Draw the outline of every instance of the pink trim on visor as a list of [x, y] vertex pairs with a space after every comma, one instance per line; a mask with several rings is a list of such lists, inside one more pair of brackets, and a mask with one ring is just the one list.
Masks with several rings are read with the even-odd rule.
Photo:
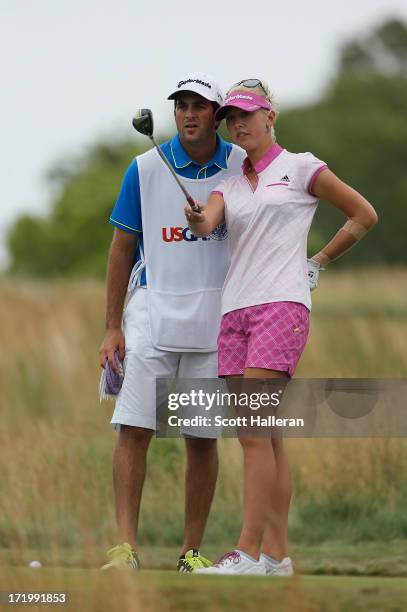
[[228, 108], [235, 107], [248, 112], [253, 112], [261, 108], [272, 110], [272, 105], [264, 96], [244, 91], [236, 91], [227, 96], [222, 106], [217, 111], [214, 118], [219, 121], [225, 117], [226, 111]]

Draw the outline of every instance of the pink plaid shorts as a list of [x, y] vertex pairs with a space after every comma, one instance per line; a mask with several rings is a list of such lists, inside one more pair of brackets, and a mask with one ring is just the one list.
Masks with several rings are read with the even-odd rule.
[[218, 339], [218, 376], [242, 375], [246, 368], [260, 368], [286, 372], [292, 377], [305, 346], [309, 330], [309, 311], [305, 305], [295, 302], [286, 301], [262, 304], [240, 309], [226, 313], [222, 318], [220, 331]]

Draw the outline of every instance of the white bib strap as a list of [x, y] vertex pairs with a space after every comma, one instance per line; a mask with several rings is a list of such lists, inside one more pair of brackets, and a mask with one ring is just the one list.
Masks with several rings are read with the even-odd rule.
[[136, 262], [131, 272], [128, 285], [128, 292], [133, 292], [137, 287], [141, 286], [141, 279], [142, 273], [145, 268], [145, 261], [143, 249], [141, 243], [139, 249], [140, 256], [140, 260]]

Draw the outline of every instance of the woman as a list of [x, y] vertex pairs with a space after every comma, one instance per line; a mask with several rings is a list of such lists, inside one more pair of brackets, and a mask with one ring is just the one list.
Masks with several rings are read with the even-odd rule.
[[[377, 221], [377, 215], [372, 206], [358, 193], [335, 176], [323, 162], [309, 153], [294, 154], [283, 149], [275, 142], [274, 129], [277, 110], [266, 84], [257, 79], [247, 79], [233, 86], [216, 115], [217, 121], [224, 118], [233, 142], [246, 150], [247, 156], [242, 167], [243, 174], [223, 181], [211, 195], [206, 206], [201, 205], [202, 212], [194, 212], [188, 204], [184, 210], [191, 230], [197, 236], [209, 235], [219, 224], [227, 222], [231, 259], [222, 294], [222, 322], [218, 341], [219, 355], [219, 375], [231, 382], [236, 378], [292, 378], [305, 345], [309, 330], [310, 290], [316, 287], [318, 271], [342, 254], [359, 240]], [[244, 513], [242, 530], [236, 549], [220, 558], [213, 566], [199, 571], [206, 573], [292, 575], [293, 569], [287, 550], [288, 513], [291, 495], [291, 476], [282, 438], [248, 438], [240, 437], [244, 455]], [[320, 197], [342, 211], [348, 219], [329, 243], [307, 263], [307, 236]]]

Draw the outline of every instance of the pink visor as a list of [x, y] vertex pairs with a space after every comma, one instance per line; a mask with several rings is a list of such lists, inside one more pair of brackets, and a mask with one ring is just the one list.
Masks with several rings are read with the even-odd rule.
[[272, 110], [272, 104], [263, 96], [245, 91], [236, 91], [227, 96], [222, 106], [217, 111], [214, 118], [218, 121], [222, 120], [226, 115], [227, 109], [235, 107], [248, 112], [253, 112], [261, 108]]

